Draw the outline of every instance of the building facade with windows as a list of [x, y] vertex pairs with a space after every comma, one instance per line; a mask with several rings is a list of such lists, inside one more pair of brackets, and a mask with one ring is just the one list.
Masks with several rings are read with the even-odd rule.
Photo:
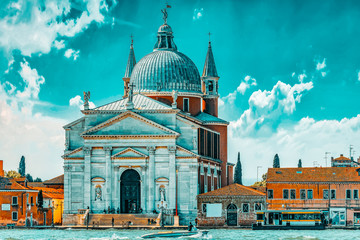
[[161, 208], [180, 217], [180, 222], [185, 222], [196, 217], [196, 195], [225, 186], [232, 182], [233, 165], [227, 163], [227, 130], [228, 122], [218, 118], [218, 77], [210, 41], [209, 43], [202, 77], [191, 59], [177, 49], [171, 28], [167, 23], [167, 19], [164, 14], [164, 24], [159, 27], [157, 34], [157, 40], [152, 52], [136, 62], [133, 44], [132, 42], [124, 78], [124, 95], [121, 99], [93, 109], [89, 108], [89, 93], [84, 93], [84, 108], [82, 117], [64, 127], [66, 137], [64, 158], [64, 224], [73, 224], [79, 211], [89, 208], [91, 213], [98, 214], [108, 211], [133, 214], [159, 212]]
[[267, 208], [271, 210], [296, 209], [307, 209], [322, 210], [328, 220], [331, 219], [332, 225], [360, 225], [360, 201], [359, 197], [360, 183], [360, 168], [354, 167], [334, 167], [322, 168], [317, 167], [315, 168], [272, 168], [268, 169], [266, 186], [267, 190]]
[[252, 188], [237, 184], [231, 184], [231, 185], [212, 191], [198, 195], [197, 200], [198, 209], [197, 220], [199, 226], [250, 226], [251, 224], [256, 222], [256, 211], [262, 211], [266, 205], [266, 199], [265, 194]]

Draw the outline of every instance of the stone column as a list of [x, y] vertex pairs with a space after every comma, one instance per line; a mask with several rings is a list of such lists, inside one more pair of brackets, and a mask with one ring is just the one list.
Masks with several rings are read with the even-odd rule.
[[148, 203], [147, 210], [150, 214], [154, 209], [155, 201], [154, 197], [155, 191], [155, 147], [153, 146], [149, 146], [151, 147], [147, 147], [147, 149], [149, 153], [149, 159], [148, 178]]
[[209, 168], [206, 168], [206, 172], [204, 168], [204, 193], [208, 192], [208, 176]]
[[105, 168], [106, 176], [106, 180], [105, 184], [106, 188], [106, 209], [111, 208], [112, 206], [111, 202], [112, 198], [112, 183], [111, 185], [112, 179], [112, 170], [111, 153], [112, 147], [104, 147], [105, 155], [105, 160], [106, 164]]
[[84, 196], [83, 207], [85, 210], [88, 206], [91, 210], [91, 147], [83, 147], [84, 155], [84, 180], [83, 184], [84, 190]]
[[68, 165], [65, 165], [64, 168], [64, 214], [68, 214], [71, 213], [71, 171], [72, 167]]
[[[176, 146], [168, 146], [169, 158], [169, 209], [175, 209], [176, 207], [176, 184], [177, 186], [176, 177]], [[180, 177], [180, 174], [177, 176]]]

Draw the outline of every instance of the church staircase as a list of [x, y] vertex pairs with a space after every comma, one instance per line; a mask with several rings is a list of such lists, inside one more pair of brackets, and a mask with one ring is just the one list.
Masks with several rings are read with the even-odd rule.
[[[156, 221], [158, 217], [158, 214], [89, 214], [89, 226], [111, 226], [112, 224], [112, 218], [114, 218], [114, 226], [129, 226], [129, 222], [131, 222], [130, 226], [140, 226], [149, 225], [148, 223], [148, 219]], [[155, 222], [154, 224], [150, 225], [156, 226]]]

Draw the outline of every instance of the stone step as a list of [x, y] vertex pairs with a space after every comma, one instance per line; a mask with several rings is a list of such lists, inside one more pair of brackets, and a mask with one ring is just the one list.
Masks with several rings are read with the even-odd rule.
[[112, 218], [114, 218], [114, 225], [123, 225], [131, 221], [132, 225], [147, 225], [148, 223], [148, 219], [151, 219], [156, 220], [158, 216], [158, 214], [90, 214], [89, 217], [89, 225], [93, 225], [93, 224], [101, 226], [102, 225], [111, 225], [112, 223]]

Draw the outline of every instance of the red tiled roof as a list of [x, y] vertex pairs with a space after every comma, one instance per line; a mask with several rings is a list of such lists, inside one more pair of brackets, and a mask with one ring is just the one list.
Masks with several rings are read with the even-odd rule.
[[236, 184], [232, 184], [219, 189], [214, 190], [206, 193], [201, 194], [198, 196], [255, 196], [253, 195], [260, 196], [264, 196], [265, 194], [261, 192], [245, 186], [238, 184], [234, 183]]
[[345, 161], [353, 161], [351, 159], [343, 156], [341, 156], [332, 160], [335, 161], [340, 160]]
[[64, 183], [64, 174], [61, 175], [56, 177], [49, 180], [42, 182], [46, 185], [52, 185], [56, 184], [63, 185]]
[[314, 168], [269, 168], [267, 175], [267, 182], [360, 182], [360, 177], [358, 171], [360, 171], [360, 167], [316, 167]]
[[41, 182], [28, 182], [27, 185], [29, 187], [45, 187], [45, 185]]
[[31, 189], [38, 190], [38, 191], [42, 190], [44, 198], [59, 199], [63, 199], [64, 197], [64, 193], [63, 189], [59, 189], [44, 187], [28, 187]]
[[0, 177], [0, 189], [3, 190], [27, 190], [29, 189], [23, 186], [18, 183], [13, 179], [2, 177]]

